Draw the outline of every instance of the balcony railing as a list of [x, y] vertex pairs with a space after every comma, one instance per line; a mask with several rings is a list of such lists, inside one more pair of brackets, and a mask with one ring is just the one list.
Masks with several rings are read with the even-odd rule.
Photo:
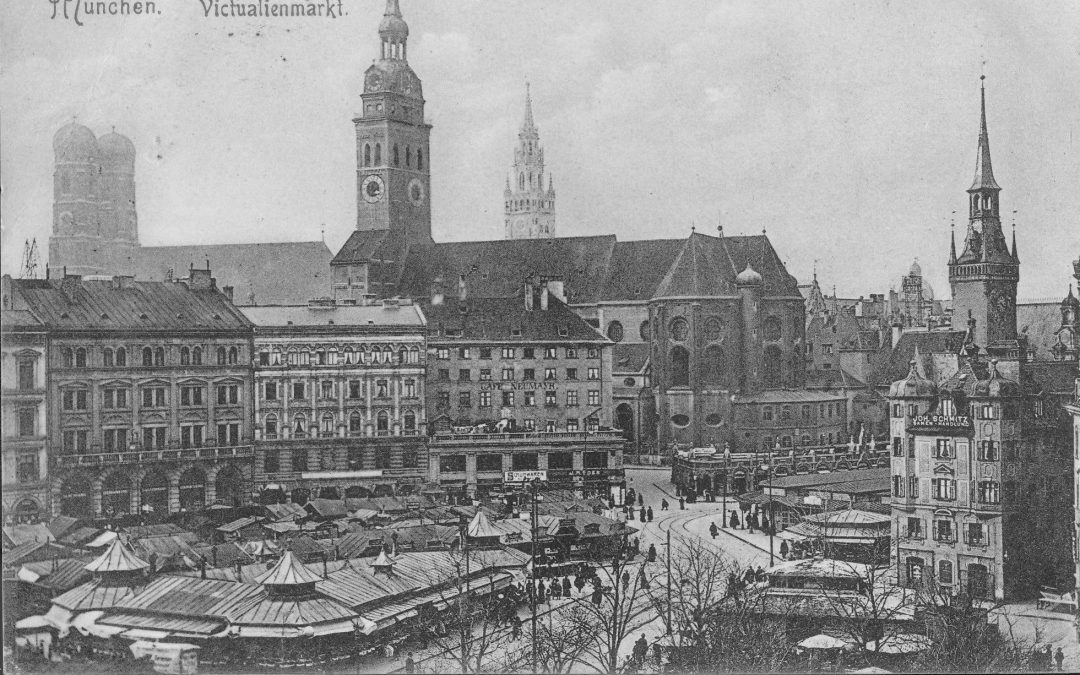
[[215, 460], [252, 457], [255, 449], [250, 445], [240, 445], [238, 446], [226, 446], [175, 448], [87, 454], [67, 454], [55, 455], [55, 460], [60, 467], [95, 467], [110, 464], [135, 464], [153, 462], [165, 462], [199, 460]]
[[604, 431], [589, 431], [587, 435], [583, 431], [573, 432], [546, 432], [542, 431], [524, 432], [460, 434], [450, 433], [436, 433], [433, 438], [436, 443], [453, 442], [500, 442], [513, 441], [534, 443], [557, 442], [581, 442], [623, 440], [624, 436], [623, 432], [616, 430], [606, 430]]

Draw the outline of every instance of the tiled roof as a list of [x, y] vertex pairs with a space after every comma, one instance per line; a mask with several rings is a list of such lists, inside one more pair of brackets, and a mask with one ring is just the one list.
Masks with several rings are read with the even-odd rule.
[[602, 299], [609, 263], [615, 243], [614, 235], [603, 236], [445, 243], [411, 247], [406, 255], [397, 292], [408, 297], [429, 297], [434, 280], [441, 276], [447, 296], [455, 294], [460, 275], [465, 275], [469, 297], [507, 297], [521, 292], [526, 276], [556, 278], [563, 280], [571, 304], [592, 304]]
[[69, 610], [75, 612], [107, 609], [116, 606], [136, 593], [138, 587], [133, 584], [109, 584], [96, 579], [78, 586], [52, 599], [53, 604]]
[[921, 356], [927, 357], [933, 354], [959, 354], [964, 344], [966, 332], [955, 330], [947, 331], [913, 332], [904, 333], [892, 350], [880, 379], [877, 385], [888, 385], [905, 377], [910, 369], [910, 362], [915, 355], [916, 347]]
[[817, 513], [806, 515], [803, 520], [816, 523], [827, 522], [829, 526], [838, 525], [851, 526], [874, 525], [891, 523], [891, 517], [888, 515], [852, 509], [848, 509], [839, 512]]
[[[456, 297], [447, 297], [442, 305], [423, 304], [423, 310], [428, 319], [429, 342], [482, 340], [502, 342], [513, 341], [585, 342], [606, 343], [608, 340], [556, 298], [550, 297], [547, 311], [536, 306], [533, 310], [526, 310], [523, 292], [513, 297], [470, 298], [462, 304]], [[461, 336], [447, 337], [450, 332], [459, 330]], [[444, 331], [444, 335], [439, 335], [440, 326]]]
[[1061, 327], [1062, 320], [1060, 302], [1016, 304], [1018, 334], [1027, 336], [1029, 349], [1034, 350], [1034, 361], [1051, 361], [1055, 358], [1050, 348], [1058, 342], [1056, 334]]
[[827, 473], [804, 474], [780, 477], [776, 477], [762, 484], [772, 487], [786, 489], [796, 489], [815, 488], [826, 485], [857, 481], [884, 479], [888, 482], [889, 476], [889, 467], [838, 471]]
[[0, 310], [0, 328], [5, 332], [9, 332], [20, 329], [44, 329], [43, 325], [29, 310], [9, 310]]
[[839, 397], [839, 394], [832, 394], [826, 391], [792, 390], [767, 390], [759, 393], [735, 396], [734, 404], [759, 403], [772, 403], [776, 404], [791, 403], [815, 403], [832, 401]]
[[856, 389], [866, 388], [868, 385], [841, 368], [842, 369], [820, 369], [808, 370], [806, 374], [806, 388], [811, 389], [839, 389], [843, 388]]
[[55, 330], [120, 330], [184, 332], [199, 332], [213, 330], [243, 331], [250, 327], [248, 320], [217, 290], [192, 290], [184, 283], [141, 281], [98, 281], [69, 277], [65, 279], [35, 280], [12, 280], [12, 288], [48, 328]]
[[1021, 370], [1021, 378], [1025, 389], [1032, 392], [1039, 391], [1049, 394], [1071, 397], [1074, 391], [1075, 381], [1080, 374], [1075, 363], [1060, 361], [1053, 362], [1033, 362], [1022, 365]]
[[647, 301], [656, 295], [656, 291], [684, 247], [687, 240], [679, 239], [644, 240], [617, 242], [612, 253], [601, 298], [601, 300], [610, 302], [629, 301]]
[[39, 577], [36, 583], [57, 592], [63, 592], [87, 581], [91, 575], [84, 569], [88, 560], [80, 558], [64, 558], [62, 559], [25, 563], [22, 567], [31, 571]]
[[355, 230], [331, 260], [334, 265], [366, 262], [378, 260], [400, 263], [403, 251], [403, 247], [400, 238], [393, 236], [386, 230], [363, 231]]
[[308, 501], [304, 508], [309, 509], [319, 516], [331, 518], [335, 518], [347, 516], [348, 512], [344, 500], [322, 499], [314, 499]]
[[70, 531], [79, 523], [78, 519], [67, 516], [57, 516], [50, 521], [47, 525], [48, 530], [52, 533], [53, 536], [59, 540], [65, 534]]
[[171, 268], [174, 278], [185, 276], [191, 265], [204, 266], [208, 260], [220, 287], [233, 286], [236, 304], [248, 304], [249, 295], [253, 293], [255, 304], [297, 304], [306, 302], [311, 298], [329, 295], [331, 288], [330, 265], [332, 254], [323, 241], [311, 242], [296, 242], [143, 247], [138, 249], [132, 264], [132, 272], [136, 277], [159, 281], [166, 279]]
[[35, 523], [33, 524], [21, 524], [4, 526], [2, 530], [5, 544], [9, 546], [16, 546], [32, 542], [43, 542], [53, 541], [54, 537], [52, 533], [44, 523]]
[[265, 593], [265, 589], [255, 584], [180, 576], [165, 575], [155, 578], [137, 593], [117, 604], [118, 609], [142, 612], [157, 612], [179, 616], [220, 617], [234, 620], [259, 597]]
[[336, 330], [346, 330], [352, 327], [385, 326], [424, 326], [424, 318], [417, 305], [404, 305], [386, 306], [379, 304], [364, 306], [335, 305], [327, 307], [303, 305], [284, 306], [280, 305], [266, 306], [242, 307], [241, 310], [254, 325], [257, 335], [264, 328], [291, 326], [300, 326], [309, 327], [334, 325]]
[[735, 269], [733, 261], [725, 249], [724, 240], [699, 234], [692, 234], [685, 242], [681, 250], [654, 293], [654, 297], [694, 297], [733, 296], [738, 292], [734, 279], [744, 268]]

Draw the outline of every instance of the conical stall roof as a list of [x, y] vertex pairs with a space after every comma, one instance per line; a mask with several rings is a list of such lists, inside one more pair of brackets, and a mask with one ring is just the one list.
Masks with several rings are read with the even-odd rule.
[[150, 568], [150, 564], [135, 555], [122, 543], [121, 538], [117, 537], [111, 543], [106, 551], [100, 556], [86, 565], [84, 569], [93, 573], [124, 572], [139, 571]]
[[386, 552], [385, 550], [380, 550], [379, 554], [371, 564], [372, 568], [391, 567], [395, 562]]
[[307, 568], [298, 561], [291, 551], [286, 551], [276, 565], [267, 572], [256, 579], [257, 583], [264, 585], [287, 586], [295, 586], [323, 581], [321, 577]]
[[466, 529], [466, 535], [471, 538], [498, 538], [502, 533], [493, 526], [482, 510], [478, 510], [476, 514]]

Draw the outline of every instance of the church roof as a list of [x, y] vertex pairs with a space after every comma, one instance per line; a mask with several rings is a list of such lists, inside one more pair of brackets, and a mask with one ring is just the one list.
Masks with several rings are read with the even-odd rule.
[[970, 191], [986, 189], [1000, 190], [1000, 186], [996, 182], [993, 175], [990, 152], [986, 120], [985, 88], [981, 88], [981, 111], [979, 141], [975, 177]]
[[121, 538], [117, 537], [112, 542], [106, 551], [100, 556], [86, 565], [85, 569], [90, 572], [98, 573], [139, 571], [150, 567], [149, 563], [139, 558], [122, 543]]
[[202, 290], [190, 289], [188, 284], [133, 280], [91, 280], [75, 277], [61, 279], [37, 280], [12, 280], [12, 287], [26, 304], [47, 327], [54, 330], [112, 330], [171, 331], [244, 330], [250, 327], [248, 320], [220, 291], [213, 289]]
[[629, 301], [647, 301], [656, 295], [656, 290], [664, 279], [685, 245], [685, 240], [677, 239], [643, 240], [615, 242], [608, 265], [606, 277], [600, 299], [610, 302]]
[[[174, 278], [184, 276], [193, 263], [197, 268], [209, 261], [219, 287], [230, 286], [234, 287], [234, 300], [237, 305], [262, 304], [303, 304], [312, 298], [329, 295], [331, 290], [330, 263], [333, 255], [323, 241], [294, 242], [146, 247], [136, 249], [131, 262], [131, 272], [141, 279], [164, 280], [172, 269]], [[253, 294], [255, 303], [249, 302]]]
[[735, 295], [737, 290], [729, 273], [732, 269], [732, 263], [725, 250], [722, 239], [694, 233], [685, 240], [679, 254], [655, 292], [656, 297], [697, 297]]

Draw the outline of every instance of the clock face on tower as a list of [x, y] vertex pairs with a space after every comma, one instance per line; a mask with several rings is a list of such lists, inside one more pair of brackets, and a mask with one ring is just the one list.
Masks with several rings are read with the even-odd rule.
[[423, 204], [425, 197], [424, 185], [418, 178], [413, 178], [408, 185], [408, 197], [411, 203], [415, 206], [419, 206]]
[[361, 192], [365, 201], [369, 203], [376, 203], [382, 199], [384, 192], [384, 183], [381, 177], [377, 175], [369, 175], [363, 181], [361, 187]]

